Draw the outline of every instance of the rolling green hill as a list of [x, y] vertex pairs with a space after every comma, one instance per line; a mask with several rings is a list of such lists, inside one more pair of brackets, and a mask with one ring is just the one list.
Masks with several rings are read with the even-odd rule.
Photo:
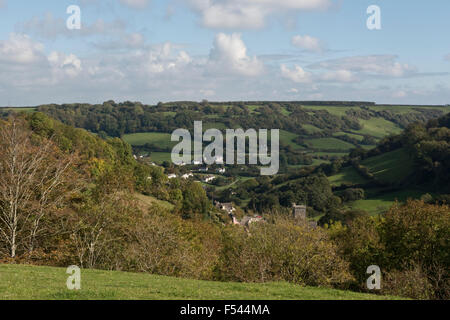
[[397, 150], [390, 152], [385, 153], [381, 155], [369, 158], [361, 162], [361, 164], [368, 168], [373, 175], [379, 180], [383, 182], [392, 183], [397, 183], [402, 181], [410, 175], [412, 174], [414, 168], [413, 163], [413, 159], [407, 152], [404, 148], [402, 148]]
[[[367, 168], [377, 181], [387, 184], [399, 185], [414, 173], [414, 163], [412, 157], [404, 148], [400, 149], [371, 157], [361, 161], [361, 165]], [[426, 192], [418, 190], [416, 187], [404, 187], [399, 191], [397, 190], [386, 192], [379, 188], [370, 187], [366, 187], [366, 198], [349, 203], [348, 206], [353, 209], [360, 209], [368, 212], [371, 214], [380, 214], [385, 212], [397, 201], [403, 202], [410, 198], [417, 199]], [[341, 169], [339, 173], [333, 175], [327, 178], [333, 187], [357, 185], [361, 186], [370, 185], [370, 179], [361, 174], [352, 165]]]
[[[135, 154], [142, 155], [150, 162], [170, 166], [170, 149], [176, 144], [170, 141], [170, 133], [177, 128], [192, 128], [194, 121], [203, 121], [204, 129], [215, 128], [222, 130], [230, 128], [280, 129], [281, 151], [281, 163], [280, 174], [288, 174], [281, 185], [290, 179], [289, 174], [295, 177], [297, 172], [309, 166], [328, 165], [337, 159], [344, 158], [355, 148], [368, 151], [375, 150], [378, 144], [388, 137], [398, 135], [411, 124], [436, 119], [450, 111], [450, 106], [425, 106], [381, 105], [363, 102], [213, 102], [179, 102], [161, 103], [155, 106], [144, 105], [137, 102], [116, 103], [112, 100], [99, 105], [46, 105], [37, 107], [38, 111], [45, 113], [63, 122], [83, 128], [100, 135], [119, 136], [133, 146]], [[397, 199], [404, 201], [409, 195], [416, 198], [429, 191], [402, 185], [407, 179], [413, 179], [414, 164], [412, 156], [403, 148], [397, 148], [365, 157], [355, 169], [350, 162], [327, 178], [333, 187], [359, 185], [367, 189], [366, 198], [352, 203], [350, 207], [363, 209], [373, 213], [383, 212]], [[254, 190], [240, 187], [239, 179], [246, 177], [258, 177], [259, 172], [249, 167], [227, 168], [226, 177], [232, 177], [227, 185], [208, 185], [209, 196], [226, 201], [232, 201], [247, 205], [257, 194], [271, 193], [259, 186]], [[371, 183], [404, 189], [401, 195], [396, 194], [397, 190], [376, 190], [373, 186], [365, 187]], [[289, 201], [289, 197], [280, 199], [286, 207]], [[227, 190], [232, 193], [237, 189], [236, 195], [226, 195]], [[267, 199], [267, 203], [278, 203], [273, 199]], [[11, 112], [11, 109], [3, 109], [3, 113]], [[432, 165], [428, 163], [429, 170], [433, 170]], [[274, 187], [268, 184], [268, 190]]]
[[[399, 133], [409, 124], [416, 121], [425, 121], [439, 117], [450, 110], [449, 106], [411, 106], [381, 105], [365, 102], [231, 102], [224, 103], [216, 102], [201, 103], [193, 102], [174, 102], [162, 103], [155, 106], [146, 105], [136, 102], [115, 103], [114, 101], [108, 101], [100, 105], [75, 104], [53, 105], [44, 105], [36, 107], [37, 110], [68, 124], [84, 128], [95, 133], [103, 133], [109, 136], [120, 136], [133, 146], [141, 151], [147, 143], [146, 154], [154, 153], [151, 160], [160, 163], [171, 160], [166, 154], [174, 144], [170, 140], [170, 135], [176, 128], [192, 128], [194, 121], [203, 121], [204, 129], [215, 128], [222, 130], [232, 128], [281, 129], [281, 141], [292, 148], [295, 152], [301, 152], [310, 156], [315, 161], [294, 160], [298, 155], [287, 155], [288, 166], [296, 168], [300, 165], [322, 163], [328, 161], [332, 158], [341, 157], [342, 153], [356, 147], [371, 148], [384, 137]], [[33, 108], [2, 108], [0, 113], [6, 114], [12, 110], [31, 112]]]
[[172, 142], [171, 141], [171, 135], [166, 133], [150, 132], [142, 133], [128, 134], [123, 136], [123, 140], [133, 146], [141, 146], [147, 143], [151, 143], [163, 148], [170, 148], [177, 144]]
[[349, 185], [355, 185], [364, 184], [369, 182], [369, 180], [363, 177], [352, 167], [347, 167], [342, 169], [339, 173], [333, 175], [328, 178], [332, 186], [340, 186], [344, 184]]
[[151, 300], [383, 300], [399, 299], [394, 297], [367, 294], [323, 288], [303, 287], [285, 283], [250, 284], [201, 281], [144, 274], [93, 270], [81, 270], [81, 291], [71, 291], [66, 288], [66, 281], [68, 276], [63, 268], [42, 267], [18, 265], [0, 265], [0, 300], [22, 300], [26, 299], [55, 300]]

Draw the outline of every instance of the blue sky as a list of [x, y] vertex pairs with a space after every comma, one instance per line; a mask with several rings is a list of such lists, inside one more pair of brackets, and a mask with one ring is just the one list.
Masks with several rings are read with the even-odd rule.
[[[367, 100], [381, 103], [450, 104], [450, 40], [447, 34], [450, 29], [450, 4], [448, 0], [419, 1], [395, 0], [104, 0], [44, 0], [40, 1], [0, 0], [0, 105], [33, 105], [47, 103], [89, 102], [96, 103], [111, 99], [118, 101], [129, 100], [147, 102], [208, 99], [212, 101], [245, 100]], [[381, 30], [369, 30], [366, 25], [367, 9], [372, 4], [381, 8]], [[81, 30], [68, 30], [66, 8], [77, 4], [81, 10]]]

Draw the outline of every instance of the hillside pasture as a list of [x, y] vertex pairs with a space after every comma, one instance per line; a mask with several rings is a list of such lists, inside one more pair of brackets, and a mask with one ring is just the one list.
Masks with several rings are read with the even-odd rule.
[[330, 182], [332, 186], [351, 185], [358, 185], [366, 183], [370, 181], [360, 175], [353, 167], [346, 167], [341, 170], [338, 174], [331, 176], [328, 179]]
[[366, 211], [372, 215], [377, 215], [386, 213], [392, 205], [394, 205], [396, 201], [405, 202], [409, 199], [419, 199], [424, 193], [418, 190], [412, 190], [404, 189], [406, 190], [397, 191], [389, 193], [374, 195], [368, 195], [368, 199], [360, 200], [353, 202], [348, 206], [354, 209], [358, 209]]
[[354, 145], [336, 138], [316, 138], [314, 139], [309, 139], [305, 140], [305, 142], [310, 148], [317, 149], [339, 150], [346, 151], [356, 147]]
[[173, 148], [178, 142], [171, 142], [171, 135], [167, 133], [151, 132], [147, 132], [145, 133], [141, 133], [127, 134], [123, 136], [123, 140], [133, 146], [142, 146], [148, 143], [156, 145], [162, 148]]
[[390, 183], [396, 183], [400, 182], [409, 176], [413, 170], [413, 161], [406, 151], [406, 150], [402, 148], [391, 152], [385, 153], [381, 155], [369, 158], [361, 162], [361, 164], [369, 169], [372, 174], [380, 181]]
[[360, 130], [354, 130], [353, 132], [357, 134], [368, 135], [378, 138], [382, 138], [389, 135], [398, 134], [402, 132], [401, 128], [395, 124], [383, 118], [372, 118], [368, 120], [359, 119], [359, 123], [364, 127]]
[[398, 299], [394, 297], [368, 294], [317, 287], [306, 287], [282, 282], [258, 284], [204, 281], [176, 278], [138, 273], [131, 273], [112, 271], [89, 270], [85, 269], [81, 270], [81, 290], [71, 291], [66, 288], [67, 275], [65, 268], [59, 268], [15, 265], [0, 265], [0, 299], [5, 300], [157, 300], [387, 300]]
[[296, 150], [301, 149], [305, 149], [304, 147], [298, 144], [294, 141], [298, 136], [297, 134], [283, 130], [280, 130], [280, 142], [286, 145], [288, 145], [292, 147], [292, 148]]

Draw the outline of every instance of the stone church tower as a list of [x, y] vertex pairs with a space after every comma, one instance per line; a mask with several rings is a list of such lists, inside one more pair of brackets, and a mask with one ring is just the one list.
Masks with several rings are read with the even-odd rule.
[[304, 205], [296, 205], [294, 202], [293, 207], [293, 216], [295, 219], [302, 220], [306, 221], [307, 217], [306, 216], [306, 211], [307, 207]]

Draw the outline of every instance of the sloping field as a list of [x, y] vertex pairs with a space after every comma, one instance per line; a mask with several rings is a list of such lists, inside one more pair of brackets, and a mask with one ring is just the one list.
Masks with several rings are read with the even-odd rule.
[[367, 167], [374, 175], [378, 180], [385, 182], [391, 183], [395, 183], [400, 182], [412, 173], [414, 168], [413, 165], [413, 160], [409, 156], [406, 151], [402, 148], [391, 152], [385, 153], [379, 156], [369, 158], [361, 162], [362, 165]]
[[171, 135], [167, 133], [149, 132], [144, 133], [127, 134], [123, 136], [123, 140], [130, 144], [130, 145], [139, 146], [145, 145], [146, 143], [150, 143], [158, 146], [164, 148], [171, 148], [176, 145], [176, 142], [171, 142]]
[[396, 201], [403, 202], [407, 201], [409, 199], [419, 199], [423, 192], [416, 190], [407, 190], [403, 190], [375, 196], [370, 196], [370, 199], [359, 200], [352, 203], [350, 205], [351, 208], [364, 210], [373, 215], [382, 214], [388, 211], [391, 206], [395, 204]]
[[317, 139], [312, 139], [306, 140], [306, 144], [312, 148], [317, 149], [328, 149], [345, 150], [349, 150], [355, 147], [354, 145], [344, 141], [334, 138], [319, 138]]
[[364, 126], [361, 130], [354, 131], [355, 133], [362, 134], [370, 135], [377, 138], [382, 138], [389, 135], [394, 134], [398, 134], [402, 132], [402, 129], [392, 122], [382, 118], [372, 118], [368, 120], [361, 120], [360, 118], [359, 122]]
[[177, 300], [181, 299], [194, 300], [342, 300], [361, 300], [394, 299], [390, 297], [358, 293], [325, 288], [305, 287], [284, 283], [251, 284], [202, 281], [143, 274], [110, 271], [88, 270], [81, 270], [81, 290], [75, 291], [68, 290], [66, 286], [67, 276], [65, 268], [41, 267], [17, 265], [0, 265], [0, 299], [7, 300], [16, 299], [21, 300], [26, 299], [59, 300], [63, 299], [72, 300], [82, 299], [87, 300], [94, 299], [103, 300], [107, 299], [118, 300]]
[[295, 140], [298, 136], [297, 134], [283, 130], [280, 130], [280, 142], [290, 146], [294, 149], [306, 149], [294, 142], [294, 138]]
[[339, 186], [344, 184], [353, 185], [363, 184], [368, 182], [368, 180], [363, 177], [352, 167], [349, 167], [342, 169], [338, 174], [331, 176], [328, 178], [332, 186]]

